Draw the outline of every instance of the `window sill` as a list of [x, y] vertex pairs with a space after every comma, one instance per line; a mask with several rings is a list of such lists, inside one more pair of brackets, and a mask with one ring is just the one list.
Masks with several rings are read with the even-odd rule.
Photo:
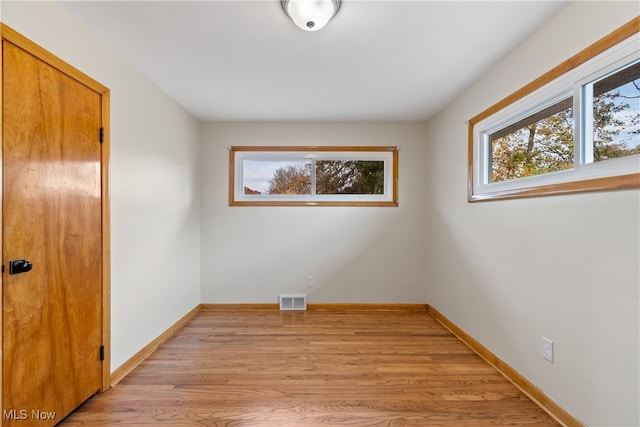
[[556, 195], [563, 195], [577, 193], [618, 190], [640, 188], [640, 173], [634, 173], [625, 175], [615, 176], [562, 183], [536, 186], [475, 194], [469, 189], [468, 202], [477, 202], [523, 198]]

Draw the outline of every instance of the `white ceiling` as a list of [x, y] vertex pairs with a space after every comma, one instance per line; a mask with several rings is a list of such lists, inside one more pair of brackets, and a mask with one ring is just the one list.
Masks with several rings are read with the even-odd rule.
[[486, 70], [560, 10], [567, 3], [555, 1], [344, 1], [338, 14], [323, 30], [308, 33], [297, 28], [282, 11], [279, 1], [270, 0], [254, 1], [231, 0], [227, 1], [95, 1], [62, 2], [74, 15], [130, 63], [201, 121], [288, 121], [425, 120], [444, 106]]

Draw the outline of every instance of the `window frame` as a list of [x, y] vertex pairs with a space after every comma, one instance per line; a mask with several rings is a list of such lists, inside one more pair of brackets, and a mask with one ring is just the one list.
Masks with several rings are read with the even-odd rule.
[[[471, 119], [468, 126], [468, 202], [472, 202], [611, 190], [640, 188], [640, 158], [636, 155], [593, 163], [584, 163], [584, 151], [581, 144], [584, 125], [581, 120], [581, 91], [584, 85], [603, 76], [624, 62], [630, 63], [639, 57], [637, 45], [640, 35], [640, 16], [624, 25]], [[491, 145], [487, 146], [488, 135], [551, 105], [569, 96], [573, 97], [574, 127], [574, 167], [570, 169], [499, 182], [490, 182], [491, 165], [486, 163], [490, 160]]]
[[[394, 207], [398, 206], [398, 148], [394, 146], [230, 146], [229, 151], [229, 206], [363, 206]], [[336, 160], [385, 160], [385, 190], [383, 195], [364, 195], [354, 194], [332, 195], [313, 194], [307, 195], [245, 195], [242, 191], [244, 184], [242, 174], [242, 160], [267, 160], [271, 158], [278, 160], [312, 159], [319, 160], [327, 159]]]

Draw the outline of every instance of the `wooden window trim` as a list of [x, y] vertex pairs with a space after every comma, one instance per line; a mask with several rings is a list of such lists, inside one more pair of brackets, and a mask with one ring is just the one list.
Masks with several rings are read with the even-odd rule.
[[532, 186], [524, 188], [477, 194], [474, 193], [474, 160], [475, 152], [474, 127], [480, 122], [523, 98], [610, 48], [622, 42], [640, 31], [640, 16], [638, 16], [562, 63], [469, 120], [468, 131], [468, 202], [474, 202], [553, 195], [626, 189], [640, 188], [640, 173], [574, 181], [547, 185]]
[[[398, 148], [391, 146], [231, 146], [229, 149], [229, 206], [344, 206], [394, 207], [398, 206]], [[286, 201], [281, 200], [271, 201], [267, 200], [245, 201], [235, 200], [235, 161], [237, 152], [392, 152], [392, 184], [391, 192], [392, 200], [388, 201]]]

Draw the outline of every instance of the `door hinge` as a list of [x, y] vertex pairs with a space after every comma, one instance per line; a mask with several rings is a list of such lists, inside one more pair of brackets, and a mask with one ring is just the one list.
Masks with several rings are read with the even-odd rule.
[[102, 126], [99, 131], [99, 138], [101, 145], [104, 141], [104, 129]]
[[6, 272], [5, 271], [5, 267], [3, 263], [2, 265], [2, 273]]
[[100, 353], [100, 361], [104, 361], [105, 355], [105, 349], [103, 344], [101, 347], [100, 345], [99, 355]]

